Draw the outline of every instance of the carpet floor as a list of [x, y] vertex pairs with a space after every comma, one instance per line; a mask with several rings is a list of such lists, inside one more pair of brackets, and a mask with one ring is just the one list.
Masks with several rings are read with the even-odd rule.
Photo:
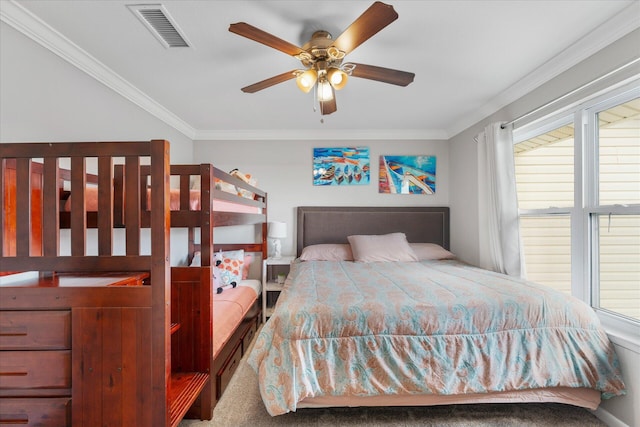
[[224, 394], [214, 410], [213, 417], [211, 421], [183, 420], [178, 427], [260, 427], [283, 426], [347, 426], [392, 427], [434, 426], [445, 427], [486, 426], [496, 427], [503, 426], [532, 426], [553, 427], [564, 426], [587, 427], [602, 427], [606, 425], [588, 410], [568, 405], [556, 404], [500, 404], [450, 405], [426, 407], [401, 407], [300, 409], [296, 412], [274, 417], [266, 412], [259, 393], [257, 376], [243, 358]]

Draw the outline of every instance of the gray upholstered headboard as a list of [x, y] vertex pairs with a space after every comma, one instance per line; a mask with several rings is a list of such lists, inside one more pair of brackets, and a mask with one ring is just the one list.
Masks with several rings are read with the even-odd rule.
[[297, 207], [297, 255], [300, 255], [303, 247], [313, 244], [330, 243], [348, 243], [347, 236], [356, 234], [379, 235], [395, 232], [405, 232], [409, 243], [436, 243], [449, 250], [449, 207]]

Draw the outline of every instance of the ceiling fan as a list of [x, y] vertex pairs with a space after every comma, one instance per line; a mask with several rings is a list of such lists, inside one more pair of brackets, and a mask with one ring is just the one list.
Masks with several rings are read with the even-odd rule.
[[229, 31], [281, 51], [301, 61], [304, 69], [295, 69], [242, 88], [244, 93], [253, 93], [295, 78], [298, 86], [306, 94], [315, 87], [321, 115], [331, 114], [337, 110], [335, 91], [343, 88], [346, 84], [348, 76], [363, 78], [401, 86], [406, 86], [414, 80], [415, 74], [407, 72], [370, 65], [348, 62], [343, 62], [345, 56], [399, 17], [392, 6], [376, 1], [341, 34], [334, 40], [329, 32], [323, 30], [314, 32], [310, 40], [301, 48], [244, 22], [230, 24]]

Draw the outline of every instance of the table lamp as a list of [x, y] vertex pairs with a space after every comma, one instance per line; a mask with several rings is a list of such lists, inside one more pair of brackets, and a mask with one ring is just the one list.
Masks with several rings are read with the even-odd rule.
[[267, 237], [271, 240], [273, 249], [273, 253], [272, 258], [281, 258], [281, 243], [280, 239], [287, 238], [287, 232], [286, 223], [282, 222], [268, 222], [268, 230]]

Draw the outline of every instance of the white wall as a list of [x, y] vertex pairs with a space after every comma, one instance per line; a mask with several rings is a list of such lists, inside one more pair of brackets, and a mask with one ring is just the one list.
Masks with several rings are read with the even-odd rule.
[[[295, 207], [300, 206], [407, 206], [411, 205], [426, 206], [448, 206], [450, 189], [449, 174], [449, 146], [446, 141], [296, 141], [194, 141], [194, 158], [201, 162], [211, 162], [217, 167], [226, 171], [236, 168], [255, 177], [260, 188], [268, 192], [268, 220], [287, 222], [289, 236], [283, 241], [282, 254], [295, 254]], [[378, 193], [378, 160], [380, 155], [432, 155], [437, 157], [436, 170], [436, 195], [404, 195], [382, 194]], [[343, 146], [369, 146], [371, 163], [371, 182], [367, 185], [335, 186], [314, 186], [312, 178], [313, 147], [341, 147]]]
[[171, 141], [171, 163], [190, 163], [192, 159], [192, 141], [183, 135], [51, 52], [4, 23], [0, 23], [0, 119], [0, 142], [96, 141], [138, 140], [165, 139]]

